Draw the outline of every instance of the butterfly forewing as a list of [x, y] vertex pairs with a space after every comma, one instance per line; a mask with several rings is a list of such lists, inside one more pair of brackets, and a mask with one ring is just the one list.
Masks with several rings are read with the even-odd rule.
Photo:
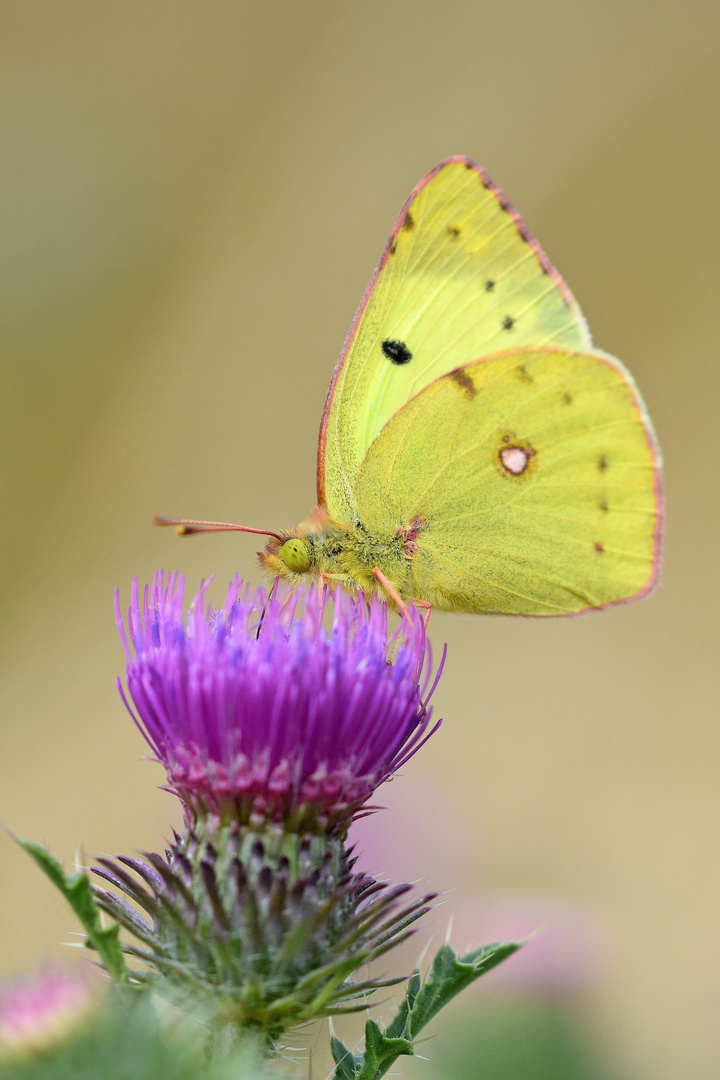
[[356, 479], [364, 455], [387, 421], [425, 386], [459, 366], [502, 350], [531, 346], [586, 351], [592, 347], [584, 319], [569, 290], [508, 201], [479, 167], [463, 157], [444, 161], [418, 185], [402, 211], [350, 333], [331, 384], [321, 427], [318, 468], [318, 500], [326, 503], [332, 517], [341, 522], [357, 514]]

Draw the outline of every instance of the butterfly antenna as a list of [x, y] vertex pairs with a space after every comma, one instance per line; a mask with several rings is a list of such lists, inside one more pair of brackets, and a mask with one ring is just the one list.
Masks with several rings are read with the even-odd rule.
[[253, 528], [232, 523], [205, 521], [189, 519], [175, 519], [155, 516], [153, 520], [153, 525], [164, 526], [175, 526], [178, 535], [185, 536], [203, 533], [229, 531], [239, 531], [254, 534], [274, 537], [282, 543], [285, 538], [280, 534], [272, 531]]

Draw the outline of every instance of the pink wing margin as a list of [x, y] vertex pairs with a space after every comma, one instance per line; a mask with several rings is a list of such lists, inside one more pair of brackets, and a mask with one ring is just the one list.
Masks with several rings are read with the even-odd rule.
[[650, 576], [646, 584], [637, 592], [627, 597], [604, 604], [596, 608], [582, 610], [572, 614], [575, 615], [594, 610], [602, 610], [648, 597], [661, 584], [666, 510], [665, 489], [662, 455], [654, 428], [634, 381], [622, 364], [611, 356], [601, 354], [600, 358], [619, 373], [628, 384], [632, 397], [634, 407], [642, 422], [653, 462], [653, 490], [655, 506], [655, 524], [653, 536], [652, 566]]
[[408, 210], [418, 194], [442, 169], [451, 164], [462, 164], [476, 173], [484, 188], [492, 192], [500, 205], [514, 220], [521, 235], [534, 252], [542, 269], [555, 283], [566, 305], [571, 308], [577, 306], [572, 293], [512, 204], [497, 185], [493, 182], [484, 169], [471, 159], [461, 155], [445, 158], [436, 166], [415, 186], [402, 208], [386, 244], [380, 261], [374, 272], [355, 315], [334, 370], [328, 390], [321, 420], [318, 444], [317, 469], [317, 492], [319, 505], [325, 503], [324, 471], [328, 421], [338, 379], [379, 276], [389, 257], [391, 249], [403, 224]]

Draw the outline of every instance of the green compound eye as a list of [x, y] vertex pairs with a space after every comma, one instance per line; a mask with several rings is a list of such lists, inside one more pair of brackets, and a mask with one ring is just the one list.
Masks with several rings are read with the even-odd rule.
[[305, 572], [309, 569], [310, 563], [308, 548], [305, 542], [300, 539], [290, 539], [284, 543], [279, 552], [279, 556], [288, 568], [293, 571], [299, 573]]

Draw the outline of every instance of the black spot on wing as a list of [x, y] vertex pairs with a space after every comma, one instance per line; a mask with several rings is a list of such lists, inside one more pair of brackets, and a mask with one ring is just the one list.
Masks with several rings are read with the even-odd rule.
[[491, 280], [487, 280], [485, 283], [485, 291], [490, 292], [494, 291], [495, 285], [495, 281]]
[[604, 553], [604, 547], [602, 543], [597, 540], [594, 544], [594, 550], [599, 554]]
[[448, 234], [450, 235], [452, 239], [456, 240], [461, 236], [461, 231], [459, 227], [455, 226], [448, 226], [447, 229]]
[[562, 396], [562, 401], [564, 405], [569, 405], [573, 403], [573, 399], [571, 394], [565, 391]]
[[503, 319], [501, 324], [503, 330], [508, 331], [512, 330], [515, 325], [515, 319], [509, 315], [505, 315]]
[[597, 462], [597, 467], [600, 472], [606, 471], [609, 466], [609, 461], [605, 455], [601, 455]]
[[610, 510], [606, 500], [603, 500], [597, 505], [601, 512], [606, 513]]
[[535, 380], [533, 376], [529, 373], [524, 365], [519, 365], [516, 369], [517, 375], [520, 381], [526, 384], [533, 384]]
[[404, 342], [396, 340], [387, 339], [382, 342], [381, 348], [386, 358], [396, 365], [403, 365], [407, 363], [411, 360], [413, 355]]
[[410, 211], [408, 210], [403, 221], [402, 228], [405, 231], [410, 231], [415, 227], [415, 222]]

